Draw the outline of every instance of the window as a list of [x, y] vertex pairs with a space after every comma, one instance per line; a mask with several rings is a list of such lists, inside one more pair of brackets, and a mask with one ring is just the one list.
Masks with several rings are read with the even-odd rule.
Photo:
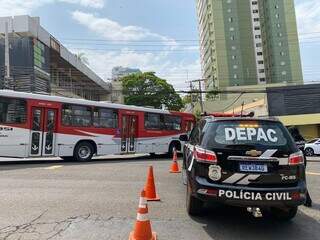
[[253, 13], [258, 13], [260, 11], [257, 10], [253, 10]]
[[234, 54], [232, 57], [233, 61], [234, 60], [237, 58]]
[[261, 39], [261, 35], [255, 35], [255, 39]]
[[254, 18], [254, 22], [259, 22], [259, 18]]
[[258, 57], [259, 56], [262, 56], [264, 54], [261, 52], [257, 52]]
[[149, 129], [160, 130], [162, 128], [161, 124], [161, 120], [160, 116], [162, 116], [159, 114], [149, 113], [145, 113], [145, 121], [144, 123], [145, 129]]
[[264, 73], [266, 71], [263, 69], [259, 69], [259, 73]]
[[260, 30], [261, 28], [257, 26], [253, 28], [255, 29], [253, 30]]
[[280, 64], [281, 66], [285, 66], [286, 64], [283, 60]]
[[233, 68], [234, 69], [238, 69], [238, 65], [234, 65]]
[[283, 70], [282, 75], [287, 75], [287, 73], [288, 72], [284, 71]]
[[233, 18], [231, 16], [229, 19], [229, 22], [233, 22]]
[[285, 56], [285, 54], [282, 50], [280, 53], [281, 56]]
[[234, 27], [230, 27], [230, 31], [234, 31]]
[[252, 4], [253, 5], [257, 5], [259, 3], [257, 1], [253, 1]]
[[258, 61], [258, 64], [264, 64], [264, 61]]
[[168, 115], [164, 115], [164, 129], [167, 130], [173, 130], [180, 131], [181, 129], [181, 125], [182, 121], [181, 117]]
[[93, 116], [93, 123], [95, 127], [104, 128], [117, 128], [118, 126], [118, 112], [117, 110], [102, 108], [95, 108]]
[[256, 43], [256, 47], [262, 47], [262, 43]]
[[71, 126], [88, 127], [92, 125], [92, 108], [87, 106], [72, 105], [68, 104], [64, 104], [62, 110], [62, 121], [63, 125], [67, 126]]
[[260, 78], [260, 82], [266, 82], [266, 79], [264, 78]]
[[0, 97], [0, 123], [18, 124], [25, 123], [26, 121], [26, 101], [17, 99], [6, 98]]

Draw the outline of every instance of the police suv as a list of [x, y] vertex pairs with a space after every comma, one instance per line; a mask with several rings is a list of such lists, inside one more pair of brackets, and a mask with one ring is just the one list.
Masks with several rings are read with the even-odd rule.
[[304, 160], [304, 155], [297, 147], [288, 131], [278, 120], [272, 119], [248, 118], [226, 118], [206, 117], [199, 121], [189, 136], [185, 135], [180, 136], [180, 140], [186, 141], [183, 151], [183, 174], [184, 182], [187, 186], [187, 210], [190, 215], [197, 215], [201, 213], [205, 202], [217, 202], [229, 205], [244, 207], [256, 217], [261, 217], [263, 211], [269, 211], [275, 217], [281, 220], [290, 220], [296, 215], [298, 206], [304, 204], [306, 197], [306, 186]]

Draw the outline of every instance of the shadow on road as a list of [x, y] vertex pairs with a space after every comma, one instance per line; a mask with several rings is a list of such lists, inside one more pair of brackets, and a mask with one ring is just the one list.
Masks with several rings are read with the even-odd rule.
[[164, 161], [168, 161], [168, 157], [165, 155], [158, 155], [154, 156], [149, 156], [129, 157], [123, 158], [120, 155], [119, 158], [105, 158], [101, 157], [94, 159], [89, 162], [85, 162], [69, 161], [57, 159], [51, 160], [45, 159], [25, 160], [21, 160], [17, 159], [16, 161], [0, 161], [0, 171], [7, 170], [12, 170], [32, 168], [47, 167], [54, 165], [70, 166], [77, 165], [87, 165], [100, 164], [124, 163], [129, 163], [127, 164], [134, 163], [143, 162]]
[[320, 233], [320, 223], [304, 214], [300, 211], [294, 220], [287, 222], [280, 222], [273, 219], [269, 216], [259, 219], [254, 218], [244, 209], [227, 206], [220, 206], [217, 208], [209, 208], [204, 217], [192, 218], [197, 222], [204, 224], [203, 228], [211, 238], [216, 240], [223, 239], [243, 239], [247, 240], [282, 239], [293, 239], [297, 240], [299, 239], [303, 240], [310, 239], [319, 239]]

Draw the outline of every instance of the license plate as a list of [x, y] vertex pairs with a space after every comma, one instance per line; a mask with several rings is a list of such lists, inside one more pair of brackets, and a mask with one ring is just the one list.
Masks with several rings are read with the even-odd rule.
[[245, 172], [266, 172], [264, 173], [268, 172], [268, 168], [266, 164], [240, 164], [240, 171]]

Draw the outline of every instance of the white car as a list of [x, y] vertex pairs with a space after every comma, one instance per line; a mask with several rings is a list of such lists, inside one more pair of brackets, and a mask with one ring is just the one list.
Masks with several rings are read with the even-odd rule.
[[320, 155], [320, 138], [315, 138], [317, 139], [314, 139], [305, 144], [305, 152], [306, 156]]

